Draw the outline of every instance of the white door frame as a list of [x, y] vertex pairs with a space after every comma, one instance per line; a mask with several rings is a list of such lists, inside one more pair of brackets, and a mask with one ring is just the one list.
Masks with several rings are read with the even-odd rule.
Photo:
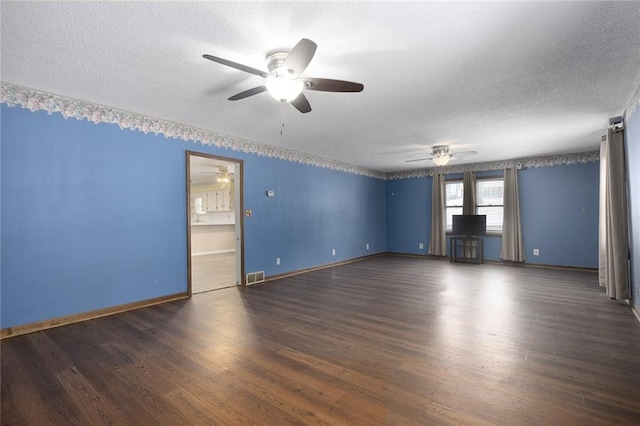
[[235, 198], [234, 205], [235, 227], [236, 271], [236, 285], [245, 285], [244, 262], [244, 226], [243, 221], [244, 217], [243, 213], [244, 209], [243, 194], [244, 181], [243, 176], [243, 161], [236, 159], [187, 150], [185, 151], [186, 171], [186, 187], [187, 239], [187, 276], [188, 292], [189, 298], [192, 294], [192, 277], [191, 246], [191, 211], [190, 207], [191, 187], [191, 171], [190, 160], [192, 156], [205, 158], [233, 163], [234, 171], [234, 194]]

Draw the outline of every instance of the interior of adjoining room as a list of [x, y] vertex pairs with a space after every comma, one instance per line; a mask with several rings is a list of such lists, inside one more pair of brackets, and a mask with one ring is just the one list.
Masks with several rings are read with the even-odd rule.
[[189, 260], [191, 293], [195, 294], [230, 287], [241, 283], [242, 258], [241, 249], [241, 204], [238, 200], [242, 183], [241, 179], [239, 163], [197, 153], [188, 153], [189, 211]]

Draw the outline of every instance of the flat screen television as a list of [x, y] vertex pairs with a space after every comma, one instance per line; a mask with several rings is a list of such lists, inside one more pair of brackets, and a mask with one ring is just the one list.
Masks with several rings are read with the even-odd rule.
[[453, 215], [452, 233], [453, 235], [468, 236], [486, 236], [486, 215]]

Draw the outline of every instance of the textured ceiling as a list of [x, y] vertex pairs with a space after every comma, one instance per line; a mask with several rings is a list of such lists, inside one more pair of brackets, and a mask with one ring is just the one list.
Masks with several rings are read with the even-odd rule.
[[[477, 162], [595, 150], [610, 116], [621, 115], [640, 76], [640, 2], [431, 3], [409, 2], [2, 2], [2, 81], [148, 115], [221, 133], [383, 171], [408, 170], [430, 166], [429, 162], [405, 163], [410, 159], [428, 156], [431, 145], [450, 144], [453, 151], [474, 150], [479, 153], [458, 162]], [[362, 82], [366, 88], [360, 93], [305, 92], [314, 111], [303, 115], [288, 104], [284, 110], [285, 132], [280, 134], [282, 108], [266, 93], [235, 102], [226, 101], [229, 96], [261, 84], [263, 79], [201, 58], [204, 52], [265, 70], [265, 53], [278, 47], [291, 48], [303, 37], [315, 40], [319, 49], [304, 75]]]

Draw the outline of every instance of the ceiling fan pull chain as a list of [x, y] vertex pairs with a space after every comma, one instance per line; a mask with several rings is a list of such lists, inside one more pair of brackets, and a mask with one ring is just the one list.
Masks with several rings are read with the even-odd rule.
[[281, 102], [281, 121], [282, 119], [281, 126], [281, 130], [280, 132], [281, 136], [283, 135], [284, 131], [285, 124], [284, 117], [284, 112], [285, 102]]

